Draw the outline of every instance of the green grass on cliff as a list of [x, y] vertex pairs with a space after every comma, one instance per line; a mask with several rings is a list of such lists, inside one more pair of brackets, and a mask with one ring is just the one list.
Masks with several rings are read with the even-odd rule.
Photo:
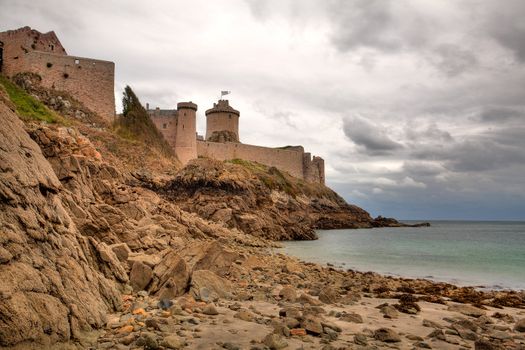
[[225, 162], [241, 166], [253, 173], [268, 189], [282, 191], [294, 197], [302, 194], [309, 196], [327, 197], [333, 199], [337, 198], [337, 194], [325, 186], [317, 183], [310, 183], [292, 176], [286, 172], [284, 172], [274, 167], [269, 167], [265, 165], [255, 162], [239, 159], [232, 159]]
[[0, 74], [0, 83], [5, 88], [10, 99], [13, 103], [19, 116], [25, 120], [32, 120], [43, 121], [49, 123], [64, 123], [64, 119], [60, 116], [48, 108], [41, 102], [27, 93], [5, 77]]

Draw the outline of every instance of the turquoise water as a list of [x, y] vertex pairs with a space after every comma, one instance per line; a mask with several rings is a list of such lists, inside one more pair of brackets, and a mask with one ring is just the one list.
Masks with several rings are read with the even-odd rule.
[[318, 230], [319, 240], [313, 241], [300, 241], [284, 242], [284, 252], [307, 261], [322, 263], [331, 263], [337, 266], [362, 271], [372, 271], [388, 275], [422, 278], [453, 283], [459, 285], [481, 286], [492, 289], [525, 289], [525, 222], [474, 222], [452, 221], [432, 221], [431, 227], [411, 228], [386, 228], [351, 230]]

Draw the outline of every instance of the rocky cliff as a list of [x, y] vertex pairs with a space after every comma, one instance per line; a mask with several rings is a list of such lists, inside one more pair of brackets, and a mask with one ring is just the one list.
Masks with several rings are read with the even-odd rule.
[[[237, 231], [231, 231], [205, 221], [164, 200], [151, 191], [139, 186], [134, 178], [104, 161], [89, 139], [80, 134], [75, 127], [30, 122], [22, 123], [15, 111], [15, 107], [1, 86], [0, 88], [0, 237], [0, 346], [36, 344], [44, 345], [71, 339], [81, 339], [85, 333], [101, 327], [107, 322], [106, 315], [122, 308], [121, 293], [130, 281], [130, 271], [134, 263], [154, 267], [158, 264], [163, 267], [153, 271], [155, 278], [148, 289], [152, 292], [175, 296], [186, 292], [191, 271], [175, 251], [180, 251], [190, 238], [201, 240], [226, 238], [248, 245], [264, 244]], [[180, 271], [172, 268], [175, 261], [180, 261], [183, 281], [176, 279]]]
[[371, 227], [373, 220], [367, 212], [360, 208], [346, 203], [339, 195], [323, 185], [304, 182], [274, 168], [251, 162], [239, 160], [228, 162], [221, 162], [209, 159], [199, 159], [193, 161], [177, 173], [174, 178], [163, 183], [154, 185], [153, 189], [167, 199], [177, 204], [183, 209], [197, 214], [204, 219], [223, 224], [225, 227], [236, 228], [248, 234], [273, 240], [293, 240], [316, 239], [314, 229], [355, 228]]

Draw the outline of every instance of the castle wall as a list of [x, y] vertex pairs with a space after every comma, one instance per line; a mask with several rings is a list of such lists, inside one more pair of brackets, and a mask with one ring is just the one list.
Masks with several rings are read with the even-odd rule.
[[42, 84], [44, 87], [67, 92], [82, 103], [87, 107], [107, 120], [112, 121], [115, 116], [114, 75], [114, 70], [115, 66], [113, 62], [99, 60], [73, 56], [63, 55], [38, 51], [31, 51], [21, 56], [23, 65], [19, 66], [20, 72], [28, 71], [39, 74], [42, 78]]
[[176, 110], [171, 114], [163, 113], [165, 114], [155, 114], [155, 111], [148, 111], [151, 119], [157, 128], [162, 134], [166, 141], [173, 147], [175, 147], [176, 143], [177, 130], [176, 126], [177, 120]]
[[197, 141], [197, 153], [199, 157], [206, 157], [221, 160], [241, 159], [246, 160], [253, 161], [280, 169], [286, 171], [292, 175], [299, 178], [304, 179], [303, 168], [303, 153], [299, 151], [295, 150], [278, 149], [251, 145], [236, 143], [220, 143], [204, 141]]
[[5, 31], [0, 33], [0, 40], [3, 44], [3, 56], [2, 73], [10, 77], [22, 72], [32, 72], [40, 75], [42, 79], [42, 85], [45, 87], [67, 92], [90, 109], [109, 121], [113, 120], [115, 116], [114, 79], [114, 63], [112, 62], [66, 55], [67, 54], [54, 32], [41, 33], [28, 27], [24, 27], [16, 30]]

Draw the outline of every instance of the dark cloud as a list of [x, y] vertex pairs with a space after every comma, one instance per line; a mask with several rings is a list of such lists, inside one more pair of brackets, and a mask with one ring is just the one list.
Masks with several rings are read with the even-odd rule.
[[364, 150], [372, 155], [382, 155], [388, 153], [397, 149], [402, 148], [402, 145], [390, 139], [387, 133], [387, 130], [364, 119], [359, 117], [351, 117], [343, 119], [343, 130], [346, 136], [357, 145], [362, 147]]
[[474, 53], [457, 45], [451, 44], [442, 44], [431, 50], [427, 59], [440, 71], [450, 77], [454, 77], [472, 69], [478, 65], [478, 61]]
[[483, 122], [494, 122], [503, 123], [511, 121], [525, 121], [525, 109], [521, 108], [503, 107], [488, 107], [483, 109], [479, 116], [479, 120]]
[[452, 140], [446, 143], [441, 142], [437, 139], [431, 139], [426, 142], [416, 142], [411, 144], [408, 157], [412, 157], [419, 160], [438, 161], [448, 170], [456, 172], [471, 172], [495, 170], [512, 166], [516, 164], [525, 164], [525, 128], [521, 127], [519, 128], [502, 128], [495, 130], [491, 130], [476, 134], [466, 136], [460, 140]]
[[487, 16], [486, 25], [488, 33], [503, 46], [512, 51], [520, 62], [525, 62], [525, 26], [522, 24], [525, 17], [525, 2], [521, 0], [508, 0], [503, 3], [496, 1], [489, 3], [487, 7], [488, 12]]

